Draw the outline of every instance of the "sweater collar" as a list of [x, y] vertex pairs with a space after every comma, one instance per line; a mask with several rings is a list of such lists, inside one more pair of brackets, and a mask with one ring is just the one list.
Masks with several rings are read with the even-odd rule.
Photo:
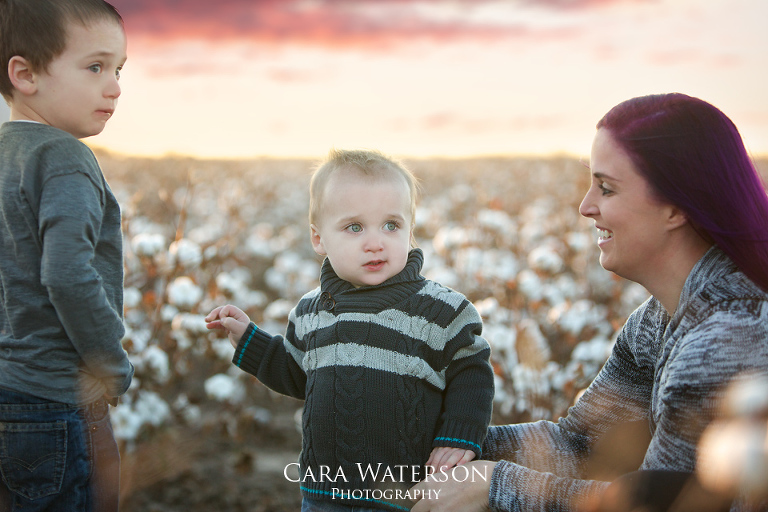
[[424, 261], [423, 253], [421, 249], [415, 248], [410, 251], [404, 269], [396, 275], [377, 285], [367, 286], [356, 288], [350, 283], [340, 278], [332, 267], [330, 262], [327, 257], [323, 263], [320, 276], [321, 285], [321, 289], [335, 295], [341, 292], [354, 291], [363, 291], [375, 289], [388, 286], [394, 284], [417, 281], [425, 279], [420, 274]]
[[[700, 259], [694, 266], [685, 281], [677, 308], [671, 318], [672, 324], [676, 325], [684, 316], [689, 305], [693, 303], [698, 295], [707, 284], [717, 280], [723, 276], [739, 270], [729, 257], [717, 246], [713, 245]], [[670, 318], [665, 314], [665, 318]]]

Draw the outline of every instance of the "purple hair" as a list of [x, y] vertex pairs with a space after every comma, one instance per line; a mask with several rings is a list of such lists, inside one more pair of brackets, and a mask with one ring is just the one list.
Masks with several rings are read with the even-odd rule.
[[717, 108], [702, 100], [678, 93], [638, 97], [623, 102], [614, 107], [598, 122], [597, 128], [606, 128], [625, 151], [660, 199], [678, 207], [686, 214], [694, 229], [725, 252], [748, 277], [764, 290], [768, 292], [768, 197], [763, 183], [745, 148], [738, 130], [731, 120]]

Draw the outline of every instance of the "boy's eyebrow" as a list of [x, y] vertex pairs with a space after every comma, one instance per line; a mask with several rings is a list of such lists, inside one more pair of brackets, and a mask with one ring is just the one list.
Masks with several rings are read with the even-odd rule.
[[[112, 57], [118, 55], [115, 53], [110, 51], [104, 50], [98, 50], [86, 55], [84, 58], [87, 59], [95, 58], [100, 57]], [[127, 56], [126, 59], [127, 61]]]
[[[338, 219], [338, 223], [344, 223], [359, 220], [361, 214], [356, 214], [347, 216]], [[406, 217], [399, 213], [391, 213], [386, 215], [387, 218], [394, 218], [404, 220]]]

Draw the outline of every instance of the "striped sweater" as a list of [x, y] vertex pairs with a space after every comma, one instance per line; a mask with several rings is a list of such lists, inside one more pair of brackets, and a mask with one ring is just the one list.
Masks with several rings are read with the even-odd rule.
[[490, 421], [494, 390], [489, 345], [481, 336], [481, 317], [464, 295], [422, 277], [423, 253], [414, 248], [403, 271], [379, 285], [356, 288], [337, 276], [327, 259], [321, 270], [321, 286], [303, 297], [290, 314], [285, 336], [273, 336], [251, 324], [239, 343], [232, 362], [277, 392], [305, 400], [302, 423], [303, 437], [299, 476], [303, 495], [312, 499], [393, 510], [407, 510], [410, 504], [397, 498], [403, 491], [425, 476], [423, 467], [433, 447], [442, 446], [473, 450], [478, 456]]
[[[650, 298], [632, 314], [620, 332], [611, 356], [583, 396], [558, 423], [542, 422], [491, 427], [484, 447], [484, 458], [499, 461], [492, 476], [488, 503], [497, 510], [528, 512], [572, 510], [604, 491], [609, 483], [584, 480], [584, 472], [591, 446], [614, 425], [626, 421], [647, 420], [652, 438], [641, 468], [690, 472], [695, 468], [696, 448], [704, 428], [716, 416], [724, 385], [736, 376], [752, 371], [768, 376], [768, 295], [745, 277], [722, 251], [712, 247], [694, 267], [684, 286], [677, 310], [671, 318], [655, 298]], [[742, 510], [737, 503], [732, 510]]]

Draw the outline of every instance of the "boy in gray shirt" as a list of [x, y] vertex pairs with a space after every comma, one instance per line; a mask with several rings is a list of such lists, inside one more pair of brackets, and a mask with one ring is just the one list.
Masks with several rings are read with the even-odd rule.
[[123, 336], [123, 271], [120, 209], [90, 149], [77, 139], [99, 134], [114, 111], [120, 93], [119, 74], [126, 58], [126, 38], [119, 12], [102, 0], [1, 0], [0, 9], [0, 83], [0, 92], [11, 107], [11, 120], [0, 126], [0, 470], [0, 510], [118, 511], [119, 455], [110, 424], [108, 406], [129, 388], [134, 369], [120, 343]]

